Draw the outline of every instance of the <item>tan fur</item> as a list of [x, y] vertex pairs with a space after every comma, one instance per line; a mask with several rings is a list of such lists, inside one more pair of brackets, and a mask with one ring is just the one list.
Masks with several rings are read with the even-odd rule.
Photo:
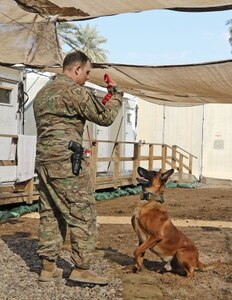
[[[197, 247], [194, 244], [185, 234], [175, 227], [169, 218], [167, 211], [164, 205], [153, 200], [141, 202], [136, 208], [132, 217], [132, 225], [139, 239], [139, 245], [134, 252], [135, 262], [134, 271], [141, 270], [145, 252], [148, 248], [163, 260], [163, 261], [167, 263], [166, 270], [170, 271], [174, 262], [177, 263], [179, 269], [189, 277], [193, 276], [194, 270], [198, 269], [203, 271], [215, 268], [220, 265], [220, 261], [206, 265], [205, 265], [199, 261], [199, 255]], [[144, 190], [154, 193], [158, 193], [160, 190], [163, 194], [165, 181], [160, 180], [161, 173], [157, 173], [154, 178], [151, 186]]]

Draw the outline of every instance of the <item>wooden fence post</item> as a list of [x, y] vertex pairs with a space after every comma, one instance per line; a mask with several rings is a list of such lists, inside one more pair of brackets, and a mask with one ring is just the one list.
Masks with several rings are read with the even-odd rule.
[[148, 169], [151, 170], [153, 169], [153, 160], [154, 152], [153, 154], [154, 148], [155, 147], [151, 144], [149, 144], [149, 158], [148, 165]]
[[92, 149], [91, 147], [92, 153], [90, 166], [92, 171], [92, 179], [93, 183], [94, 191], [96, 190], [97, 174], [97, 167], [98, 151], [98, 142], [94, 141], [93, 143], [92, 141]]
[[182, 183], [183, 181], [183, 156], [184, 155], [180, 154], [179, 161], [179, 182]]
[[114, 162], [113, 173], [113, 177], [114, 187], [115, 189], [118, 188], [119, 184], [120, 170], [120, 145], [121, 147], [120, 143], [115, 143], [114, 152]]
[[193, 157], [190, 153], [189, 155], [189, 174], [192, 174], [193, 158]]
[[176, 168], [177, 156], [177, 147], [178, 146], [174, 145], [172, 147], [172, 167], [175, 171]]
[[28, 204], [32, 204], [33, 202], [33, 195], [34, 183], [34, 179], [32, 178], [28, 180], [25, 185], [25, 192], [27, 192], [27, 194], [28, 194], [26, 203]]
[[164, 172], [166, 171], [166, 167], [167, 153], [167, 147], [164, 143], [162, 146], [162, 158], [161, 165], [162, 163], [161, 167], [163, 173]]
[[141, 144], [135, 143], [134, 146], [134, 151], [133, 162], [133, 166], [132, 179], [133, 185], [137, 185], [137, 179], [136, 181], [137, 173], [137, 169], [139, 165], [140, 161], [141, 151]]

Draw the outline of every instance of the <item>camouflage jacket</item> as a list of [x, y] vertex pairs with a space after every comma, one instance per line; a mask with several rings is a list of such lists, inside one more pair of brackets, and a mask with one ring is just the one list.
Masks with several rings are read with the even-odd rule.
[[123, 92], [117, 87], [114, 91], [112, 98], [104, 105], [99, 101], [93, 93], [84, 87], [78, 85], [64, 74], [60, 75], [57, 75], [55, 79], [48, 82], [37, 94], [34, 101], [34, 112], [37, 130], [37, 143], [36, 164], [65, 160], [69, 158], [71, 154], [68, 148], [69, 141], [72, 140], [82, 144], [84, 127], [86, 120], [91, 121], [102, 126], [110, 126], [115, 119], [122, 104], [122, 100]]

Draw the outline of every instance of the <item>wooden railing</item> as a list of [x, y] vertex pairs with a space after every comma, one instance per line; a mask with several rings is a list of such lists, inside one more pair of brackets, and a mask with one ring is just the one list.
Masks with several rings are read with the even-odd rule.
[[[155, 169], [162, 169], [163, 172], [173, 167], [178, 173], [178, 181], [182, 182], [184, 172], [192, 176], [193, 159], [197, 157], [177, 146], [170, 146], [165, 144], [149, 143], [119, 142], [95, 140], [96, 141], [86, 141], [86, 144], [90, 145], [91, 154], [90, 161], [92, 172], [92, 177], [95, 190], [110, 188], [115, 188], [132, 185], [136, 186], [137, 182], [136, 177], [138, 176], [137, 171], [138, 166], [142, 166], [150, 170]], [[0, 185], [0, 205], [21, 202], [31, 203], [37, 200], [39, 196], [36, 183], [33, 178], [21, 183], [14, 183], [10, 185]], [[100, 155], [99, 150], [102, 142], [110, 146], [108, 151], [110, 156], [104, 157]], [[0, 166], [2, 167], [17, 166], [17, 161], [15, 157], [15, 160], [3, 161], [5, 160], [0, 160]], [[17, 135], [6, 135], [0, 134], [0, 137], [12, 138], [12, 143], [17, 143]], [[99, 164], [104, 164], [103, 169], [99, 168]], [[129, 152], [129, 154], [125, 154], [125, 152]]]
[[[175, 145], [171, 146], [165, 144], [149, 143], [118, 142], [107, 141], [92, 141], [91, 144], [92, 159], [91, 160], [92, 174], [95, 190], [109, 188], [116, 188], [128, 185], [137, 185], [136, 177], [138, 176], [137, 171], [137, 166], [142, 166], [150, 170], [155, 169], [162, 169], [163, 172], [170, 168], [172, 168], [178, 171], [178, 181], [183, 183], [183, 174], [186, 173], [192, 176], [193, 158], [197, 159], [197, 157]], [[99, 157], [98, 151], [100, 143], [107, 143], [111, 144], [111, 148], [113, 149], [111, 157]], [[133, 147], [133, 151], [132, 155], [128, 155], [126, 156], [122, 155], [123, 151], [127, 145], [131, 145]], [[98, 163], [106, 163], [110, 164], [111, 168], [106, 168], [105, 171], [98, 172]], [[130, 164], [129, 168], [125, 169], [122, 164], [126, 162]], [[189, 181], [191, 181], [191, 176], [189, 176]]]

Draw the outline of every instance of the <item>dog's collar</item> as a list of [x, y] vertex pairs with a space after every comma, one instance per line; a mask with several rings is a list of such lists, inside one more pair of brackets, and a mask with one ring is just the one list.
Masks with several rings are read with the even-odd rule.
[[163, 203], [165, 201], [163, 195], [159, 194], [155, 194], [150, 192], [143, 192], [145, 191], [141, 192], [140, 196], [141, 200], [154, 200], [158, 202]]

